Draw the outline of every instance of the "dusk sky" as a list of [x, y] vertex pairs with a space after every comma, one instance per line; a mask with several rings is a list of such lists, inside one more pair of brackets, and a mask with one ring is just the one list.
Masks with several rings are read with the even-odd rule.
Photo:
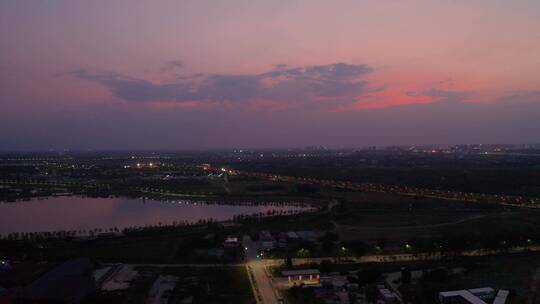
[[0, 1], [0, 150], [31, 149], [194, 149], [217, 148], [279, 148], [321, 145], [332, 147], [358, 147], [370, 145], [485, 143], [540, 143], [540, 1], [457, 0], [453, 1], [158, 1], [4, 1]]

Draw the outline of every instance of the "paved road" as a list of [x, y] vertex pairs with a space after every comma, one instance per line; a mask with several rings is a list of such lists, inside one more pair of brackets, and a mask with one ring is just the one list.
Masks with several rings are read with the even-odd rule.
[[[445, 256], [440, 252], [433, 252], [431, 253], [407, 253], [393, 254], [369, 255], [357, 257], [347, 257], [343, 258], [342, 262], [369, 263], [394, 262], [422, 261], [429, 260], [439, 260]], [[540, 252], [540, 246], [533, 245], [535, 246], [527, 246], [510, 248], [505, 251], [495, 250], [475, 250], [463, 251], [449, 256], [454, 257], [461, 257], [484, 256], [506, 254], [511, 254], [531, 252]], [[317, 258], [293, 258], [293, 264], [298, 265], [312, 263], [319, 263], [325, 260], [335, 260], [335, 257], [319, 257]], [[263, 259], [264, 263], [267, 267], [269, 266], [273, 267], [281, 265], [284, 263], [284, 259]]]
[[[536, 197], [532, 197], [524, 198], [520, 196], [510, 195], [495, 195], [469, 192], [447, 191], [436, 189], [428, 189], [405, 186], [397, 186], [382, 184], [364, 183], [360, 183], [336, 180], [326, 180], [307, 177], [299, 177], [257, 172], [234, 170], [229, 170], [230, 174], [235, 175], [239, 175], [250, 176], [267, 179], [274, 181], [282, 181], [291, 183], [308, 184], [315, 184], [323, 186], [338, 187], [338, 188], [371, 192], [387, 193], [408, 196], [414, 196], [446, 200], [472, 202], [489, 202], [507, 206], [531, 208], [540, 208], [540, 198]], [[219, 168], [213, 168], [210, 170], [219, 171]]]
[[253, 288], [257, 302], [261, 304], [278, 304], [278, 298], [274, 287], [270, 277], [267, 274], [265, 262], [257, 258], [257, 254], [259, 250], [257, 243], [252, 241], [249, 236], [244, 236], [243, 240], [243, 244], [246, 254], [248, 271], [250, 271], [253, 276], [254, 282], [252, 282]]
[[470, 221], [477, 220], [483, 218], [494, 215], [497, 216], [502, 215], [506, 212], [502, 212], [494, 214], [484, 214], [469, 216], [455, 221], [432, 224], [421, 225], [399, 226], [380, 227], [372, 226], [367, 226], [347, 225], [343, 225], [339, 224], [334, 221], [330, 221], [334, 226], [334, 232], [344, 231], [367, 230], [365, 229], [374, 230], [390, 230], [419, 229], [434, 228], [457, 225]]
[[167, 264], [145, 263], [137, 263], [133, 264], [127, 263], [105, 263], [102, 265], [108, 266], [121, 264], [123, 265], [127, 265], [135, 267], [154, 267], [158, 268], [179, 267], [203, 267], [201, 268], [208, 267], [212, 268], [221, 267], [237, 267], [244, 266], [246, 265], [242, 263], [224, 264], [218, 264], [214, 263], [210, 264]]

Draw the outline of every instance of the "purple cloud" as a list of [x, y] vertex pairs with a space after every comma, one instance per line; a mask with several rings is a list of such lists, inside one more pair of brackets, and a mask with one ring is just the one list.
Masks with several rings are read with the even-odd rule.
[[367, 91], [369, 82], [361, 78], [373, 70], [367, 65], [357, 65], [341, 63], [334, 64], [285, 69], [284, 64], [274, 70], [259, 74], [220, 74], [187, 76], [179, 77], [176, 82], [161, 84], [152, 83], [146, 80], [129, 77], [113, 72], [93, 72], [83, 69], [73, 71], [69, 74], [82, 79], [100, 84], [106, 87], [117, 97], [130, 102], [142, 103], [162, 100], [182, 102], [192, 101], [233, 102], [243, 102], [257, 100], [266, 100], [301, 105], [312, 103], [315, 99], [323, 99], [333, 104], [353, 102]]

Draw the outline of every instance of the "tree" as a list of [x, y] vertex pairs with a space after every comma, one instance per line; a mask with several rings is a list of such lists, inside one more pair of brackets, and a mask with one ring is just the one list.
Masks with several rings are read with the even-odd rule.
[[349, 253], [349, 251], [352, 251], [356, 256], [360, 256], [364, 255], [367, 251], [367, 244], [360, 240], [356, 240], [352, 241], [343, 242], [341, 247], [344, 247], [346, 252], [342, 252], [345, 253]]
[[299, 249], [296, 253], [296, 256], [299, 258], [309, 258], [310, 256], [310, 252], [309, 250], [305, 248], [303, 248]]
[[322, 250], [325, 255], [329, 256], [334, 254], [336, 246], [335, 242], [336, 242], [338, 238], [337, 235], [333, 234], [334, 233], [329, 233], [327, 234], [321, 238], [322, 244]]
[[385, 247], [386, 249], [387, 242], [385, 238], [381, 237], [376, 240], [376, 245], [377, 247], [380, 251], [384, 251]]
[[402, 284], [410, 284], [411, 282], [411, 272], [409, 268], [407, 267], [402, 267], [401, 270], [401, 278]]
[[293, 268], [293, 264], [291, 256], [288, 254], [286, 257], [285, 264], [287, 269], [291, 269]]
[[324, 259], [326, 260], [321, 261], [319, 265], [319, 270], [323, 273], [328, 273], [332, 271], [334, 266], [334, 265], [331, 260]]

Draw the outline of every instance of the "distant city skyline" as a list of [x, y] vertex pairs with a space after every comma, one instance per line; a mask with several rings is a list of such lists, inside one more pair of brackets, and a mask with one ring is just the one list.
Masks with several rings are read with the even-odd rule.
[[104, 3], [61, 1], [2, 1], [0, 5], [0, 150], [97, 150], [112, 149], [173, 150], [259, 148], [299, 148], [308, 146], [349, 147], [436, 144], [537, 144], [540, 140], [540, 1], [449, 1], [443, 2], [321, 1], [263, 2], [241, 1], [172, 1], [140, 2], [117, 0]]

